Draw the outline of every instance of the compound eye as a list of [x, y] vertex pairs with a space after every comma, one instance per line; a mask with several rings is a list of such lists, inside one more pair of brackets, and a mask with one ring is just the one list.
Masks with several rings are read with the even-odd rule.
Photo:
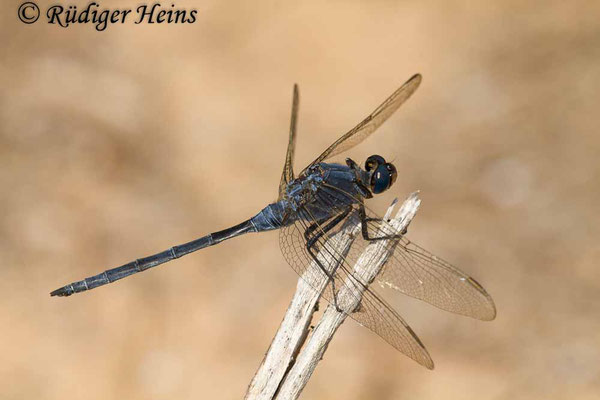
[[385, 164], [387, 169], [391, 176], [391, 181], [389, 187], [394, 184], [397, 178], [397, 171], [394, 165], [390, 163], [386, 163], [388, 164]]
[[375, 170], [372, 175], [370, 184], [372, 192], [376, 194], [382, 193], [390, 187], [392, 183], [392, 175], [388, 169], [386, 164], [377, 166]]
[[385, 159], [382, 157], [378, 155], [373, 155], [369, 157], [368, 158], [365, 163], [365, 170], [368, 172], [375, 169], [380, 165], [385, 164]]

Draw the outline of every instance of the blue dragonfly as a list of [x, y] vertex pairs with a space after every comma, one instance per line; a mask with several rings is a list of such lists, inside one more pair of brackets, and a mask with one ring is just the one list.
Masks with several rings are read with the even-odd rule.
[[[296, 176], [293, 167], [299, 104], [298, 86], [294, 86], [288, 145], [277, 201], [267, 206], [250, 219], [228, 228], [134, 261], [62, 287], [51, 292], [51, 296], [67, 296], [99, 287], [170, 261], [204, 248], [247, 233], [279, 229], [282, 253], [289, 265], [313, 287], [318, 288], [323, 279], [327, 279], [327, 288], [321, 295], [334, 305], [338, 311], [345, 313], [380, 336], [395, 348], [427, 368], [433, 369], [433, 361], [421, 341], [401, 316], [368, 285], [353, 275], [352, 265], [370, 242], [384, 240], [390, 248], [391, 255], [377, 278], [382, 283], [407, 295], [424, 301], [444, 310], [482, 320], [495, 319], [496, 311], [492, 298], [477, 281], [442, 259], [435, 256], [407, 239], [405, 233], [393, 235], [377, 234], [386, 223], [365, 205], [365, 201], [390, 189], [398, 175], [395, 166], [377, 154], [368, 157], [363, 168], [348, 157], [345, 164], [329, 163], [325, 161], [359, 144], [373, 133], [414, 93], [421, 83], [421, 75], [415, 74], [368, 116], [352, 129], [337, 140]], [[342, 253], [328, 240], [347, 223], [360, 224], [360, 233], [352, 243], [350, 250]], [[360, 299], [359, 307], [346, 311], [336, 300], [343, 286]], [[326, 254], [335, 261], [328, 265], [319, 254]]]

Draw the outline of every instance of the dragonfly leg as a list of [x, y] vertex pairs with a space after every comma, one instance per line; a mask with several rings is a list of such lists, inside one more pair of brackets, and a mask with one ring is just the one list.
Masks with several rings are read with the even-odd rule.
[[312, 248], [307, 245], [307, 249], [309, 253], [315, 262], [316, 262], [319, 267], [328, 278], [330, 283], [331, 283], [333, 295], [333, 302], [337, 312], [342, 312], [342, 310], [338, 305], [336, 291], [334, 275], [334, 273], [329, 273], [318, 259]]
[[[344, 209], [341, 213], [334, 217], [329, 216], [321, 219], [313, 223], [305, 230], [304, 235], [306, 241], [308, 246], [313, 247], [317, 240], [319, 239], [337, 225], [349, 214], [352, 209], [353, 208], [349, 207]], [[319, 232], [315, 236], [311, 237], [310, 236], [317, 228], [321, 228]], [[331, 220], [325, 226], [321, 226], [329, 220]]]
[[363, 239], [367, 241], [389, 240], [392, 239], [399, 239], [407, 233], [407, 228], [404, 228], [401, 234], [390, 235], [386, 235], [378, 237], [370, 237], [369, 235], [367, 223], [373, 221], [381, 222], [384, 221], [380, 218], [371, 218], [367, 217], [364, 205], [365, 204], [359, 203], [359, 210], [358, 214], [361, 221], [361, 230]]
[[[307, 250], [312, 258], [317, 264], [322, 271], [328, 278], [332, 285], [333, 297], [333, 302], [335, 307], [338, 312], [344, 312], [338, 305], [334, 277], [336, 272], [334, 268], [330, 273], [319, 260], [315, 251], [315, 245], [319, 239], [341, 222], [350, 212], [352, 208], [348, 206], [348, 208], [328, 222], [324, 227], [320, 224], [328, 219], [325, 219], [310, 225], [305, 232], [306, 246]], [[309, 238], [310, 234], [317, 231], [315, 235]], [[318, 232], [317, 228], [320, 228]]]
[[311, 240], [310, 236], [314, 233], [313, 232], [323, 224], [328, 221], [331, 217], [326, 217], [322, 219], [313, 223], [306, 229], [304, 233], [304, 237], [307, 243]]

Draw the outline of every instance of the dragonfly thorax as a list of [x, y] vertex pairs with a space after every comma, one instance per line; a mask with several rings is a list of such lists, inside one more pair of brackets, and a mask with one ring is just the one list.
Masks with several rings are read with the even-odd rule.
[[307, 174], [291, 181], [287, 186], [283, 199], [285, 201], [295, 210], [304, 204], [312, 201], [319, 188], [324, 181], [323, 173], [321, 169], [316, 168], [308, 171]]

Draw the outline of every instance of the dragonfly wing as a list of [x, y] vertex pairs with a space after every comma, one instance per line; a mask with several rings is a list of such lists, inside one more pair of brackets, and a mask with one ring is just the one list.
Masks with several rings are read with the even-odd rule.
[[[390, 255], [378, 277], [379, 282], [384, 286], [395, 289], [407, 295], [424, 301], [444, 310], [482, 320], [493, 320], [497, 314], [493, 299], [477, 281], [446, 261], [432, 254], [409, 240], [403, 236], [398, 240], [386, 241], [386, 245], [389, 250]], [[367, 228], [369, 232], [369, 237], [381, 237], [381, 231], [394, 233], [394, 228], [364, 205], [367, 218]], [[360, 256], [371, 242], [364, 240], [362, 236], [355, 238], [347, 259], [355, 259]], [[326, 189], [336, 191], [337, 196], [341, 194], [358, 204], [360, 200], [338, 188], [330, 186]]]
[[369, 287], [363, 294], [361, 305], [358, 311], [349, 315], [360, 324], [370, 329], [399, 351], [429, 369], [434, 369], [434, 363], [424, 345], [413, 330], [395, 310], [389, 305], [374, 291]]
[[310, 167], [349, 149], [360, 143], [373, 133], [379, 127], [416, 91], [420, 84], [422, 79], [421, 74], [415, 74], [389, 97], [367, 117], [351, 130], [337, 140], [330, 146], [315, 160], [308, 166]]
[[[404, 237], [403, 237], [394, 244], [395, 248], [377, 279], [383, 286], [393, 288], [407, 295], [427, 302], [441, 309], [481, 320], [493, 320], [496, 315], [496, 309], [492, 298], [478, 282], [446, 261], [432, 254]], [[371, 232], [387, 222], [380, 222], [371, 211], [367, 211], [369, 218], [374, 218], [367, 223]], [[353, 247], [359, 249], [366, 245], [361, 237]]]
[[288, 144], [285, 162], [279, 186], [279, 199], [283, 198], [287, 184], [294, 179], [293, 164], [297, 127], [297, 118], [299, 106], [299, 92], [298, 85], [295, 83], [293, 91], [293, 98], [291, 118]]
[[[341, 309], [348, 315], [377, 334], [399, 351], [428, 368], [433, 368], [433, 362], [423, 344], [404, 320], [369, 287], [354, 269], [356, 258], [350, 256], [356, 253], [353, 245], [360, 237], [360, 226], [357, 213], [354, 208], [343, 218], [342, 210], [335, 210], [327, 217], [319, 219], [319, 212], [312, 206], [299, 208], [297, 222], [280, 230], [280, 245], [285, 259], [296, 272], [313, 288], [322, 293], [322, 297], [332, 304], [336, 298]], [[313, 241], [313, 252], [320, 263], [315, 262], [307, 247], [307, 240]], [[328, 271], [332, 279], [328, 277], [324, 270]], [[337, 221], [336, 225], [331, 227]]]

